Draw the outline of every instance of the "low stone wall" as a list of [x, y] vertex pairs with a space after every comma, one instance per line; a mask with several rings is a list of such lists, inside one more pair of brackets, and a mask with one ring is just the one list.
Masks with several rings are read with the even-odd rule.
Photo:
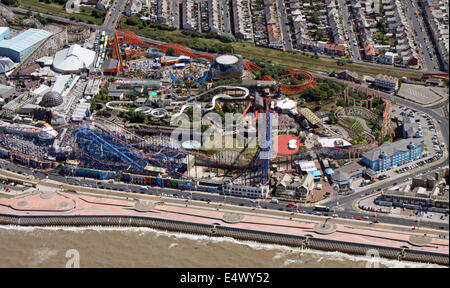
[[271, 243], [296, 247], [309, 248], [328, 251], [338, 251], [351, 254], [362, 255], [366, 255], [370, 249], [376, 249], [380, 257], [410, 261], [433, 263], [441, 265], [449, 266], [449, 256], [435, 253], [416, 251], [406, 249], [391, 248], [335, 241], [310, 237], [306, 237], [263, 232], [216, 225], [201, 224], [145, 217], [121, 216], [15, 216], [0, 214], [0, 225], [41, 226], [105, 226], [128, 227], [147, 227], [164, 230], [205, 235], [219, 237], [231, 237], [242, 240], [256, 241], [266, 243]]

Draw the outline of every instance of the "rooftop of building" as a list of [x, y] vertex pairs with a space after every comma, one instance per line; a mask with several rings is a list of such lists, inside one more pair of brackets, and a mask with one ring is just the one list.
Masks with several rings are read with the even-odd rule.
[[35, 44], [38, 42], [46, 39], [52, 35], [52, 33], [44, 30], [38, 29], [33, 29], [33, 28], [25, 31], [10, 39], [6, 40], [0, 40], [0, 48], [6, 48], [21, 52], [22, 51]]
[[396, 153], [400, 151], [408, 151], [407, 145], [412, 144], [416, 146], [416, 148], [419, 144], [423, 143], [423, 139], [421, 138], [412, 138], [410, 139], [404, 139], [394, 142], [390, 143], [386, 143], [363, 154], [363, 157], [368, 159], [372, 161], [379, 159], [380, 155], [384, 154], [385, 157], [390, 157], [394, 155]]
[[375, 80], [380, 80], [393, 82], [397, 82], [399, 80], [396, 78], [388, 75], [382, 74], [377, 74], [375, 78]]

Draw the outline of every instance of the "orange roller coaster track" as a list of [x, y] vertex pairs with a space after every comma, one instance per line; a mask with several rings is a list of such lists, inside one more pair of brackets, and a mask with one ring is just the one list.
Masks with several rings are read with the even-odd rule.
[[[376, 92], [376, 91], [360, 85], [352, 84], [354, 85], [348, 85], [344, 90], [344, 97], [356, 102], [366, 102], [373, 101], [374, 99], [374, 95]], [[359, 89], [365, 91], [367, 95], [367, 98], [365, 99], [356, 99], [350, 96], [349, 93], [350, 89]]]
[[[187, 47], [178, 43], [174, 43], [154, 44], [143, 41], [135, 34], [128, 30], [116, 30], [114, 33], [114, 37], [115, 41], [114, 42], [117, 59], [121, 59], [120, 50], [118, 46], [122, 43], [126, 43], [149, 47], [157, 48], [166, 52], [170, 48], [172, 48], [176, 54], [182, 54], [192, 58], [203, 58], [212, 61], [214, 56], [210, 54], [198, 54], [193, 52]], [[305, 83], [293, 85], [282, 84], [281, 88], [283, 93], [290, 94], [298, 94], [308, 87], [313, 87], [315, 79], [309, 72], [301, 70], [288, 69], [286, 75], [289, 76], [296, 76], [300, 74], [305, 76]], [[261, 67], [247, 60], [244, 60], [244, 68], [253, 74], [256, 75], [258, 71], [262, 69]], [[263, 75], [262, 80], [274, 81], [275, 79], [268, 75]], [[118, 69], [122, 70], [120, 65]]]
[[425, 76], [432, 76], [445, 79], [449, 79], [449, 73], [442, 73], [444, 72], [438, 73], [426, 73], [428, 72], [422, 74]]

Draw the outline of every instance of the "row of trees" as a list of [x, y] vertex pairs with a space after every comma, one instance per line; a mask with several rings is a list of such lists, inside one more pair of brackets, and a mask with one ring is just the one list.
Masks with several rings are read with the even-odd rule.
[[56, 4], [65, 5], [68, 0], [39, 0], [39, 2], [43, 2], [47, 4], [56, 3]]
[[286, 73], [286, 68], [282, 67], [282, 66], [274, 64], [272, 64], [270, 60], [266, 61], [264, 60], [262, 61], [260, 60], [255, 63], [256, 64], [262, 68], [261, 70], [257, 71], [256, 80], [261, 80], [263, 75], [268, 75], [275, 79], [275, 80], [279, 80], [283, 78]]
[[183, 30], [181, 32], [183, 35], [195, 38], [196, 38], [216, 39], [222, 42], [227, 43], [235, 42], [236, 38], [232, 35], [230, 34], [226, 34], [220, 35], [216, 33], [211, 32], [207, 33], [202, 33], [197, 31]]
[[129, 111], [127, 112], [121, 112], [119, 115], [119, 117], [123, 118], [125, 121], [129, 121], [131, 123], [147, 123], [148, 119], [147, 120], [147, 115], [140, 111], [137, 112], [133, 111]]
[[[143, 36], [166, 42], [175, 42], [196, 50], [212, 53], [233, 53], [234, 49], [229, 43], [235, 41], [234, 37], [230, 35], [220, 35], [213, 33], [201, 33], [193, 31], [182, 30], [181, 33], [175, 32], [176, 28], [148, 21], [144, 21], [135, 16], [129, 16], [123, 23], [128, 26], [132, 26], [138, 29], [137, 33]], [[221, 42], [213, 42], [208, 39], [217, 39]], [[175, 33], [166, 33], [166, 31], [173, 32]], [[122, 28], [128, 28], [127, 26]]]
[[3, 0], [0, 2], [7, 6], [18, 7], [20, 4], [20, 0]]

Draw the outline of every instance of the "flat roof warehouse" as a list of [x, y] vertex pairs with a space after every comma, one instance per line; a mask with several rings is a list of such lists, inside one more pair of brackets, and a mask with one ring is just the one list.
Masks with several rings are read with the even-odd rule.
[[45, 40], [52, 35], [52, 33], [44, 30], [36, 29], [28, 29], [28, 30], [10, 39], [0, 41], [0, 56], [4, 56], [8, 57], [15, 62], [20, 62], [27, 57]]

